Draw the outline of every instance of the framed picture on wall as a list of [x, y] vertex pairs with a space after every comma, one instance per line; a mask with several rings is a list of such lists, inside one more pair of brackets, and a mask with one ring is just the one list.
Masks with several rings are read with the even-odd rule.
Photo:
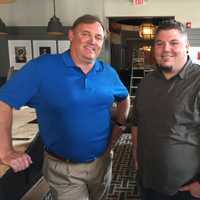
[[70, 48], [70, 41], [68, 40], [59, 40], [58, 43], [58, 53], [62, 53]]
[[56, 54], [57, 52], [56, 41], [54, 40], [33, 40], [33, 57], [35, 58], [42, 55], [43, 54]]
[[19, 69], [26, 63], [30, 60], [32, 59], [32, 55], [31, 40], [8, 40], [9, 55], [10, 67], [15, 67], [13, 68], [17, 70]]

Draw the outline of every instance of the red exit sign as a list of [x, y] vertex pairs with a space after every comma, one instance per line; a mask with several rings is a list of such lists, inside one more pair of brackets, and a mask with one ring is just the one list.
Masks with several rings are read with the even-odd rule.
[[144, 0], [133, 0], [133, 4], [136, 5], [144, 5]]

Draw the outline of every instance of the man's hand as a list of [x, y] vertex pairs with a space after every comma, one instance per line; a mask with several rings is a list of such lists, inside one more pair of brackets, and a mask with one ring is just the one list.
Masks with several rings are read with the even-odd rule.
[[2, 164], [4, 164], [12, 168], [14, 172], [24, 171], [22, 170], [24, 170], [30, 166], [31, 163], [32, 165], [32, 160], [30, 156], [29, 155], [25, 153], [19, 152], [13, 150], [8, 152], [7, 152], [5, 156], [0, 159]]
[[200, 183], [196, 181], [192, 183], [182, 187], [182, 188], [179, 189], [179, 191], [186, 191], [190, 192], [193, 197], [200, 198]]
[[18, 152], [13, 149], [11, 133], [12, 127], [12, 115], [13, 115], [11, 106], [10, 106], [2, 101], [0, 101], [0, 136], [1, 140], [0, 147], [0, 162], [3, 164], [8, 166], [12, 168], [14, 172], [18, 172], [24, 170], [29, 167], [29, 166], [32, 162], [31, 158], [28, 154], [24, 153]]

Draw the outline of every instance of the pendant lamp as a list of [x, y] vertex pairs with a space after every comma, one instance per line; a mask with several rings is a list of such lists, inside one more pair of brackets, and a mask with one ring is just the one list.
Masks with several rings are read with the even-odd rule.
[[48, 35], [59, 36], [64, 35], [64, 30], [63, 26], [58, 17], [56, 17], [55, 12], [55, 0], [53, 0], [53, 6], [54, 14], [53, 16], [48, 23], [48, 25], [47, 29]]
[[7, 35], [8, 34], [7, 29], [5, 24], [1, 19], [0, 17], [0, 35]]
[[0, 4], [2, 4], [13, 3], [17, 0], [0, 0]]
[[143, 39], [147, 40], [154, 39], [155, 35], [155, 26], [151, 23], [144, 23], [140, 25], [139, 30], [139, 36]]

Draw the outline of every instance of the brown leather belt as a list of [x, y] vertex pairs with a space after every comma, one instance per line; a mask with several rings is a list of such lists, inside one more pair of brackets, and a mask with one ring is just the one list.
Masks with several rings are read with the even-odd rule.
[[51, 157], [57, 160], [62, 161], [68, 163], [74, 164], [89, 163], [93, 162], [95, 159], [93, 160], [86, 161], [82, 162], [74, 161], [69, 159], [63, 158], [65, 157], [60, 156], [53, 152], [49, 150], [45, 149], [46, 153]]

